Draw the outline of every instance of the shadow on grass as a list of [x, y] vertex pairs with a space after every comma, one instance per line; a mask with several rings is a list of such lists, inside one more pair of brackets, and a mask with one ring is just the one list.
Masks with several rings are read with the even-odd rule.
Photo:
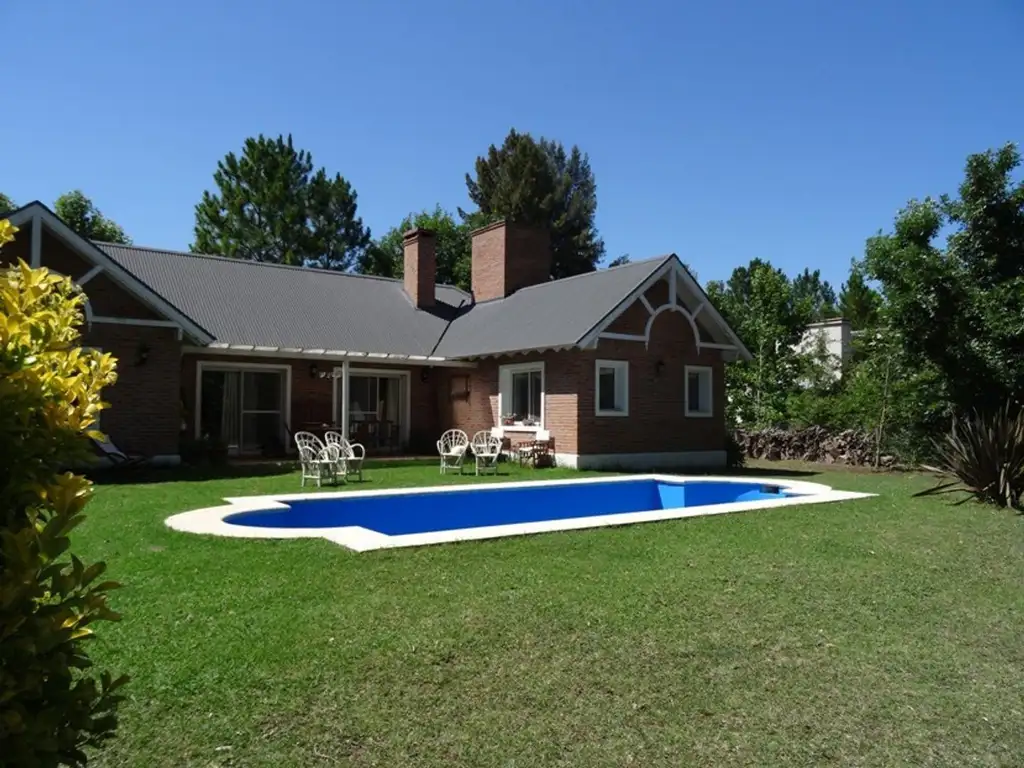
[[189, 481], [196, 481], [276, 476], [289, 474], [297, 471], [297, 463], [289, 461], [274, 463], [244, 464], [218, 466], [183, 466], [159, 468], [155, 467], [100, 468], [91, 470], [85, 473], [96, 485], [144, 484]]

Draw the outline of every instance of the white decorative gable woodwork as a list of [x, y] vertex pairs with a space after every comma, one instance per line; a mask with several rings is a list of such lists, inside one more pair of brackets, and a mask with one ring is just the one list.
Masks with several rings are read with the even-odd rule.
[[[719, 350], [731, 357], [751, 358], [749, 353], [711, 304], [707, 301], [703, 291], [677, 258], [672, 257], [613, 312], [583, 340], [582, 347], [594, 347], [600, 339], [639, 342], [649, 346], [653, 325], [658, 316], [667, 312], [675, 312], [684, 316], [691, 328], [698, 350], [707, 349]], [[639, 302], [649, 314], [643, 334], [619, 333], [606, 330], [628, 309]], [[713, 326], [723, 329], [727, 342], [717, 342], [708, 338], [703, 338], [695, 319], [703, 312], [710, 314], [709, 321]], [[655, 307], [647, 297], [645, 292], [662, 280], [667, 281], [668, 297], [664, 304]], [[680, 298], [681, 286], [686, 286], [687, 294], [697, 297], [696, 307], [690, 309]]]

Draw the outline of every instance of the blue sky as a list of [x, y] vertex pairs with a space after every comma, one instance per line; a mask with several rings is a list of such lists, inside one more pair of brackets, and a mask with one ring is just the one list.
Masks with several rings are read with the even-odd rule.
[[1024, 4], [1016, 0], [935, 3], [923, 0], [861, 0], [853, 4], [802, 0], [692, 2], [577, 0], [460, 1], [180, 0], [176, 2], [4, 0], [0, 5], [0, 62], [8, 76], [1, 123], [0, 189], [21, 203], [81, 188], [140, 244], [185, 249], [192, 240], [193, 210], [221, 157], [255, 133], [290, 133], [320, 164], [349, 178], [359, 195], [359, 212], [378, 236], [413, 209], [468, 206], [463, 176], [475, 159], [513, 127], [579, 145], [589, 154], [599, 187], [598, 225], [611, 258], [627, 251], [635, 259], [673, 251], [689, 262], [704, 280], [722, 278], [754, 256], [768, 259], [792, 273], [811, 265], [838, 284], [867, 236], [888, 225], [907, 199], [956, 189], [966, 154], [1024, 138]]

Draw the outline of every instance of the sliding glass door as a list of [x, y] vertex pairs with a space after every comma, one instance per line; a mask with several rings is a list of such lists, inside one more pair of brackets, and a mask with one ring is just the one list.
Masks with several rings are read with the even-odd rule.
[[398, 451], [407, 440], [405, 419], [408, 377], [399, 373], [361, 373], [354, 369], [349, 378], [348, 400], [350, 437], [376, 451]]
[[230, 453], [237, 454], [281, 455], [285, 446], [285, 375], [283, 370], [204, 367], [200, 377], [200, 434], [227, 446]]

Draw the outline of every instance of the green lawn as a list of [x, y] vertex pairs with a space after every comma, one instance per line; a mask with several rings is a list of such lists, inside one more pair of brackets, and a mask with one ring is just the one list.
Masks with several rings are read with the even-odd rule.
[[[299, 490], [296, 474], [202, 480], [167, 474], [150, 483], [101, 485], [74, 542], [80, 555], [105, 559], [126, 588], [113, 595], [124, 621], [103, 627], [92, 652], [101, 665], [133, 675], [118, 738], [97, 757], [96, 765], [199, 766], [625, 766], [1019, 765], [1024, 749], [1024, 613], [1021, 521], [1006, 512], [910, 496], [930, 481], [910, 476], [827, 471], [807, 479], [880, 494], [879, 498], [690, 520], [358, 554], [322, 540], [229, 540], [172, 532], [162, 524], [169, 514], [219, 502], [222, 497]], [[372, 469], [367, 487], [420, 485], [439, 481], [434, 465]], [[553, 477], [571, 472], [525, 470], [513, 476]]]

